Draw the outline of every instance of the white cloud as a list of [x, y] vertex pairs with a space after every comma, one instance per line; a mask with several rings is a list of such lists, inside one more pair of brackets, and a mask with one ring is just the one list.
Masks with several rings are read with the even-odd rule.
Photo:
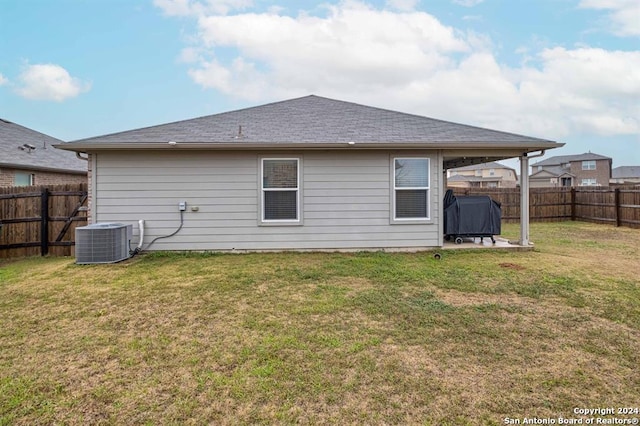
[[[295, 18], [270, 14], [246, 14], [230, 16], [207, 16], [199, 19], [199, 30], [202, 43], [214, 52], [217, 47], [237, 48], [245, 62], [261, 64], [246, 71], [263, 73], [263, 80], [270, 82], [260, 90], [268, 92], [282, 85], [295, 85], [302, 89], [316, 91], [333, 84], [352, 87], [354, 81], [361, 85], [377, 85], [396, 86], [410, 80], [416, 72], [425, 73], [446, 66], [450, 61], [449, 54], [468, 51], [470, 47], [452, 29], [441, 24], [429, 14], [418, 12], [400, 14], [372, 9], [361, 3], [353, 2], [329, 8], [329, 15], [324, 18], [302, 15]], [[206, 66], [210, 67], [210, 61], [205, 61]], [[215, 81], [220, 73], [215, 73]]]
[[326, 15], [320, 17], [302, 13], [294, 17], [272, 13], [243, 13], [230, 16], [203, 13], [198, 16], [197, 44], [184, 48], [181, 59], [190, 64], [189, 75], [198, 84], [227, 95], [257, 102], [279, 100], [311, 93], [444, 119], [555, 139], [578, 134], [623, 135], [640, 133], [640, 107], [636, 104], [640, 94], [640, 75], [628, 71], [640, 68], [640, 52], [610, 51], [588, 47], [526, 50], [526, 61], [515, 67], [504, 66], [496, 57], [496, 47], [486, 35], [460, 31], [444, 25], [431, 15], [417, 11], [400, 13], [373, 7], [354, 0], [326, 7]]
[[90, 90], [90, 84], [73, 77], [61, 66], [53, 64], [36, 64], [27, 66], [18, 78], [19, 82], [16, 92], [20, 95], [28, 99], [61, 101], [78, 96], [81, 93]]
[[0, 73], [0, 86], [7, 84], [10, 81]]
[[255, 101], [259, 101], [264, 94], [264, 87], [270, 84], [263, 74], [257, 72], [253, 63], [247, 62], [241, 58], [236, 58], [230, 66], [226, 67], [219, 64], [215, 59], [207, 62], [202, 63], [200, 68], [190, 70], [189, 74], [192, 79], [203, 87], [215, 89], [225, 93], [231, 94], [237, 97]]
[[613, 33], [620, 36], [640, 36], [640, 3], [636, 0], [582, 0], [579, 5], [580, 8], [603, 10], [609, 10], [610, 30]]
[[571, 50], [560, 48], [542, 50], [538, 57], [542, 65], [541, 69], [520, 69], [521, 94], [526, 97], [532, 96], [536, 115], [547, 115], [564, 121], [571, 131], [581, 133], [593, 133], [602, 135], [633, 134], [640, 132], [640, 106], [637, 101], [640, 97], [640, 74], [628, 71], [640, 68], [640, 52], [610, 51], [593, 48], [582, 48]]

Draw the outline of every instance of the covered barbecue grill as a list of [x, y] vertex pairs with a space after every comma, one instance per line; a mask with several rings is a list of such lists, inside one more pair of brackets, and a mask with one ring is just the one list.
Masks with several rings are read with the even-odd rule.
[[453, 240], [458, 244], [462, 244], [463, 238], [490, 237], [493, 243], [495, 243], [494, 235], [499, 235], [501, 231], [501, 204], [487, 196], [455, 196], [452, 190], [447, 190], [444, 200], [444, 232], [446, 241]]

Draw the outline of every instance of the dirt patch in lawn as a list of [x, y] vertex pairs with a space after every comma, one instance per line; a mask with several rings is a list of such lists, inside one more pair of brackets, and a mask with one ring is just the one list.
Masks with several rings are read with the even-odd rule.
[[499, 266], [503, 268], [512, 269], [512, 270], [521, 271], [526, 269], [524, 266], [512, 263], [500, 263]]

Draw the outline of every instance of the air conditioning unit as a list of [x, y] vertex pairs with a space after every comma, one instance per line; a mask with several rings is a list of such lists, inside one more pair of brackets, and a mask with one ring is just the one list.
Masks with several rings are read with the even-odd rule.
[[75, 251], [77, 264], [113, 263], [121, 261], [130, 257], [130, 241], [132, 237], [132, 225], [127, 225], [120, 223], [100, 223], [76, 228], [75, 233]]

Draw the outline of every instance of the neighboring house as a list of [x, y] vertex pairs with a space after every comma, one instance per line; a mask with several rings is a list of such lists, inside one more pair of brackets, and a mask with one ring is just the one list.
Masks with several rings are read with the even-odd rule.
[[517, 175], [514, 169], [495, 162], [490, 162], [448, 170], [447, 187], [464, 188], [515, 188], [517, 185]]
[[612, 177], [609, 183], [616, 184], [635, 184], [640, 183], [640, 166], [620, 166], [612, 169]]
[[556, 187], [587, 186], [608, 186], [611, 176], [612, 158], [588, 152], [578, 155], [573, 155], [557, 156], [532, 164], [532, 173], [530, 176], [530, 187]]
[[5, 120], [0, 119], [0, 187], [59, 184], [72, 183], [87, 183], [87, 161], [78, 159], [74, 153], [54, 148], [54, 145], [62, 144], [60, 140]]
[[[138, 220], [145, 220], [144, 249], [165, 250], [324, 250], [417, 249], [442, 246], [444, 173], [449, 168], [519, 156], [528, 165], [527, 153], [563, 146], [556, 142], [448, 122], [315, 96], [306, 97], [183, 121], [75, 141], [61, 147], [90, 155], [90, 221], [133, 224], [135, 244]], [[169, 236], [152, 244], [148, 246], [156, 237]], [[186, 202], [185, 211], [179, 211], [181, 202]]]

